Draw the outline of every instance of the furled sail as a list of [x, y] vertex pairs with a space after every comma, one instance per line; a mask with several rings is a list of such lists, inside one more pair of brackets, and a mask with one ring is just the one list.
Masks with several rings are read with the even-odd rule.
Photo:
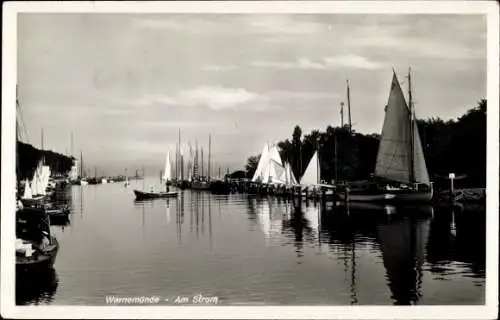
[[[406, 183], [410, 183], [412, 171], [416, 182], [420, 182], [429, 184], [429, 179], [424, 156], [418, 132], [417, 126], [414, 120], [410, 120], [410, 112], [398, 80], [395, 73], [392, 80], [390, 93], [385, 112], [385, 117], [377, 157], [375, 172], [376, 176]], [[414, 127], [414, 135], [413, 139], [414, 147], [414, 151], [413, 168], [411, 168], [412, 136], [412, 124]]]
[[312, 157], [301, 179], [300, 184], [303, 185], [315, 185], [319, 183], [319, 176], [320, 174], [318, 166], [318, 152], [316, 151]]

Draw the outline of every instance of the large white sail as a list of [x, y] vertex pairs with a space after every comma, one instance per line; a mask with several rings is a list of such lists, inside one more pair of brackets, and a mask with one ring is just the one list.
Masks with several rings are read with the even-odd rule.
[[171, 180], [172, 176], [171, 170], [170, 155], [170, 151], [168, 151], [167, 154], [166, 159], [164, 173], [163, 178], [166, 182], [167, 181]]
[[269, 148], [267, 143], [266, 143], [262, 151], [257, 168], [252, 179], [253, 183], [260, 179], [262, 180], [264, 178], [267, 165], [269, 157]]
[[278, 150], [276, 145], [273, 145], [270, 150], [269, 155], [270, 160], [273, 160], [281, 166], [283, 167], [283, 163], [282, 162], [281, 157]]
[[[417, 182], [429, 183], [429, 179], [419, 135], [417, 127], [415, 122], [410, 122], [410, 112], [398, 80], [395, 73], [393, 76], [389, 98], [385, 112], [385, 117], [381, 135], [375, 171], [375, 175], [381, 177], [400, 182], [410, 183], [412, 170], [416, 181]], [[413, 140], [414, 146], [414, 151], [413, 168], [411, 168], [411, 158], [412, 146], [411, 125], [415, 127]]]
[[318, 152], [316, 151], [312, 157], [300, 181], [301, 186], [302, 185], [314, 185], [318, 184], [319, 180], [319, 176], [320, 174], [318, 166]]

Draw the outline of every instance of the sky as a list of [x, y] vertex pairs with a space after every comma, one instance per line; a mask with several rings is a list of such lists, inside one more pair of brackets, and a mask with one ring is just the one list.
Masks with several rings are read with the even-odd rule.
[[486, 97], [486, 17], [479, 15], [452, 15], [266, 14], [194, 14], [22, 13], [18, 15], [18, 96], [28, 141], [37, 147], [41, 144], [42, 127], [45, 149], [71, 154], [71, 134], [73, 134], [73, 155], [78, 157], [83, 153], [85, 165], [108, 175], [121, 174], [127, 167], [130, 172], [143, 166], [155, 172], [163, 169], [167, 150], [174, 152], [180, 128], [182, 144], [203, 145], [206, 162], [208, 151], [208, 135], [212, 135], [211, 152], [212, 168], [242, 169], [249, 156], [260, 153], [264, 144], [290, 138], [295, 125], [300, 125], [304, 133], [340, 124], [340, 103], [346, 101], [346, 80], [349, 78], [353, 129], [363, 133], [380, 133], [394, 68], [405, 91], [408, 68], [412, 68], [412, 91], [417, 118], [439, 117], [445, 120], [458, 117]]

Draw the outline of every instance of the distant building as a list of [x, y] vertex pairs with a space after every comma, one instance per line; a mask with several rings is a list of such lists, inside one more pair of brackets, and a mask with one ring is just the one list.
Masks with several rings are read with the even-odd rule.
[[69, 175], [69, 179], [72, 180], [77, 180], [79, 175], [79, 167], [78, 160], [74, 159], [73, 160], [73, 166], [71, 168]]

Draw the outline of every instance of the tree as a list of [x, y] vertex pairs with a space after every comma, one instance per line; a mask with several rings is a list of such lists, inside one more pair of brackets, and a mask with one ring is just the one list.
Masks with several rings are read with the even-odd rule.
[[261, 155], [260, 154], [258, 155], [249, 157], [247, 160], [247, 164], [245, 166], [246, 177], [250, 179], [252, 178], [257, 168], [259, 160]]
[[301, 151], [302, 144], [301, 140], [302, 136], [302, 130], [300, 126], [296, 125], [293, 131], [292, 136], [291, 168], [294, 173], [294, 175], [297, 177], [302, 174], [302, 149]]

